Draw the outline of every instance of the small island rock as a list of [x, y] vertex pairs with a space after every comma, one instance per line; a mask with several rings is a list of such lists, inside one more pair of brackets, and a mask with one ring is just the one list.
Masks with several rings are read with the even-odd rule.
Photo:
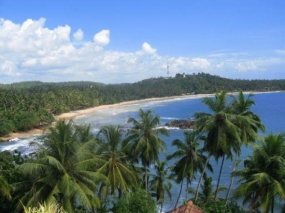
[[193, 120], [175, 120], [168, 122], [164, 125], [170, 127], [177, 127], [181, 129], [193, 129], [194, 125], [195, 125], [195, 121]]

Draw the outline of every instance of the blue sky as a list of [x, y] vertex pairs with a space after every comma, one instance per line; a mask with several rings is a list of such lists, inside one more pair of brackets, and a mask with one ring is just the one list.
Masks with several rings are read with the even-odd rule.
[[184, 73], [188, 74], [202, 72], [234, 79], [285, 79], [285, 0], [279, 0], [157, 0], [132, 1], [126, 0], [85, 1], [69, 0], [0, 0], [0, 83], [8, 83], [31, 80], [37, 80], [47, 82], [74, 81], [80, 80], [107, 83], [130, 83], [153, 77], [167, 76], [167, 63], [169, 63], [169, 75], [174, 77], [176, 73]]

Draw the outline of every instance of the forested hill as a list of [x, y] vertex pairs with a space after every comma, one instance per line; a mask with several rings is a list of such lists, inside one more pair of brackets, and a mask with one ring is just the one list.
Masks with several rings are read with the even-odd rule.
[[140, 88], [146, 86], [153, 90], [153, 86], [156, 89], [161, 88], [160, 95], [169, 92], [169, 88], [171, 88], [175, 94], [190, 93], [212, 93], [224, 89], [228, 91], [233, 91], [240, 90], [247, 91], [251, 90], [258, 91], [267, 91], [284, 90], [285, 86], [285, 79], [271, 80], [257, 80], [235, 79], [230, 79], [204, 73], [183, 74], [178, 73], [175, 77], [167, 77], [153, 78], [140, 81], [135, 83], [129, 84], [117, 84], [107, 85], [102, 83], [96, 82], [86, 81], [66, 82], [54, 83], [50, 82], [46, 83], [38, 81], [28, 81], [9, 84], [0, 84], [0, 88], [9, 89], [16, 89], [29, 88], [43, 86], [51, 87], [74, 86], [99, 86], [113, 88], [120, 88], [125, 87]]
[[0, 137], [12, 131], [25, 131], [35, 127], [48, 124], [53, 121], [53, 115], [74, 110], [82, 109], [100, 105], [116, 103], [124, 101], [143, 99], [147, 98], [171, 96], [189, 94], [212, 93], [224, 90], [230, 92], [242, 90], [243, 91], [268, 91], [285, 90], [285, 80], [238, 80], [228, 79], [203, 73], [189, 75], [179, 74], [171, 78], [153, 78], [130, 84], [105, 84], [93, 82], [74, 82], [46, 83], [35, 81], [24, 82], [9, 84], [0, 84]]

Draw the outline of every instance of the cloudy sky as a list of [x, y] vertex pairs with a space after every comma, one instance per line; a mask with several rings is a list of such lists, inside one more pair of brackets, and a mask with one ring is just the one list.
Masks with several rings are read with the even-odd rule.
[[285, 79], [285, 0], [145, 0], [141, 1], [125, 0], [0, 0], [0, 83], [8, 83], [35, 80], [46, 82], [75, 81], [90, 81], [106, 83], [130, 83], [153, 77], [167, 76], [167, 62], [169, 66], [169, 75], [174, 77], [176, 73], [184, 73], [188, 74], [202, 72], [213, 74], [228, 78], [241, 79]]

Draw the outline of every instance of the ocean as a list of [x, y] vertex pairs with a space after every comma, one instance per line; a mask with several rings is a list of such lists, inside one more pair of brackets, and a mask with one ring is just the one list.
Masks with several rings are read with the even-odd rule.
[[[138, 110], [141, 109], [146, 110], [151, 109], [156, 114], [160, 116], [161, 126], [170, 121], [175, 119], [189, 119], [193, 117], [194, 113], [199, 111], [208, 112], [208, 108], [201, 103], [201, 98], [195, 97], [183, 97], [174, 99], [159, 101], [152, 101], [129, 105], [115, 107], [115, 108], [102, 109], [87, 115], [80, 116], [74, 119], [74, 123], [82, 125], [91, 125], [93, 134], [96, 134], [101, 126], [108, 124], [121, 125], [128, 127], [127, 121], [129, 117], [137, 118]], [[284, 132], [285, 128], [285, 92], [274, 92], [272, 93], [256, 93], [253, 97], [256, 104], [252, 109], [255, 114], [259, 115], [266, 128], [266, 132], [260, 135], [266, 135], [270, 133], [275, 133]], [[10, 142], [5, 142], [0, 144], [0, 151], [17, 149], [25, 154], [34, 151], [29, 145], [29, 141], [36, 140], [37, 136], [33, 136], [31, 137], [23, 138]], [[183, 134], [184, 130], [180, 130], [175, 128], [170, 128], [170, 137], [163, 137], [167, 145], [166, 155], [172, 153], [176, 150], [171, 145], [172, 141], [177, 138], [184, 140]], [[232, 169], [233, 162], [228, 160], [224, 163], [224, 167], [221, 182], [222, 185], [228, 186], [230, 181], [230, 173]], [[172, 200], [167, 199], [164, 205], [164, 210], [167, 211], [171, 210], [175, 204], [179, 189], [179, 186], [173, 184], [172, 191]], [[213, 175], [214, 183], [217, 179], [219, 168], [219, 161], [218, 163], [212, 159], [211, 162], [215, 173], [206, 173], [210, 176]], [[245, 159], [252, 151], [250, 147], [243, 147], [241, 157], [241, 159]], [[185, 197], [185, 190], [180, 199], [179, 205], [182, 204]], [[190, 186], [196, 188], [198, 177]], [[161, 158], [163, 159], [166, 157], [162, 155]], [[191, 196], [187, 195], [189, 199]], [[235, 188], [236, 183], [234, 185]]]

